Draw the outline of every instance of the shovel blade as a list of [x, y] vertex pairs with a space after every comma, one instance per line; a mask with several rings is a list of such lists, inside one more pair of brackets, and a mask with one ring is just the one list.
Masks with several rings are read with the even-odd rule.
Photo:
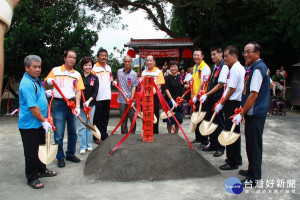
[[96, 132], [95, 128], [88, 124], [84, 122], [80, 116], [78, 116], [78, 118], [83, 125], [92, 131], [95, 131]]
[[157, 123], [157, 119], [155, 115], [154, 114], [153, 124], [156, 124]]
[[94, 131], [91, 129], [90, 129], [92, 133], [96, 138], [100, 140], [101, 139], [101, 135], [100, 132], [96, 126], [97, 125], [93, 125], [92, 123], [91, 127], [96, 131]]
[[193, 118], [193, 114], [191, 118], [191, 119], [194, 124], [197, 124], [203, 120], [206, 114], [206, 112], [199, 112], [201, 113], [196, 112]]
[[229, 137], [227, 141], [227, 145], [233, 144], [236, 140], [237, 141], [240, 136], [240, 134], [238, 133], [233, 132], [231, 136]]
[[49, 145], [49, 149], [47, 149], [47, 145], [46, 144], [44, 145], [39, 145], [38, 156], [41, 162], [47, 165], [48, 164], [52, 162], [56, 157], [58, 149], [58, 144], [51, 144]]
[[205, 136], [212, 134], [216, 129], [218, 126], [218, 125], [214, 123], [210, 124], [210, 122], [205, 120], [204, 120], [199, 127], [199, 130], [202, 135]]
[[240, 136], [240, 134], [233, 132], [232, 133], [229, 131], [222, 131], [218, 138], [219, 143], [224, 146], [226, 146], [234, 143]]
[[143, 114], [140, 110], [138, 113], [138, 117], [142, 119], [143, 119]]
[[160, 116], [161, 119], [167, 119], [167, 118], [172, 116], [171, 112], [169, 110], [168, 113], [168, 117], [165, 112], [162, 112]]
[[191, 120], [190, 123], [190, 132], [193, 133], [194, 133], [194, 132], [196, 129], [197, 124], [194, 124]]
[[221, 145], [226, 146], [227, 144], [227, 138], [229, 137], [230, 131], [222, 131], [218, 137], [218, 140]]
[[198, 116], [198, 112], [193, 112], [191, 118], [191, 122], [193, 122], [194, 124], [198, 124], [196, 123]]

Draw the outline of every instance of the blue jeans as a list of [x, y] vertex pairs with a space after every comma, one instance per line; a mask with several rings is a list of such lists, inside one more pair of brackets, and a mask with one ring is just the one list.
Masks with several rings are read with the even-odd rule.
[[76, 116], [72, 113], [71, 109], [67, 106], [66, 102], [62, 100], [54, 100], [53, 103], [53, 115], [54, 127], [55, 125], [56, 129], [54, 132], [54, 139], [56, 144], [57, 142], [58, 146], [58, 150], [56, 158], [59, 159], [64, 159], [65, 155], [63, 149], [63, 143], [65, 128], [65, 123], [67, 122], [68, 145], [67, 148], [66, 155], [69, 156], [73, 157], [76, 151], [76, 143], [77, 139], [76, 128]]
[[[79, 119], [78, 120], [78, 138], [80, 146], [80, 150], [84, 150], [88, 148], [92, 148], [92, 134], [90, 130], [81, 123]], [[85, 112], [81, 109], [80, 114], [80, 116], [85, 123], [90, 124], [90, 123]], [[91, 120], [92, 124], [93, 122], [93, 121], [95, 110], [95, 106], [92, 106], [92, 108], [90, 112]]]

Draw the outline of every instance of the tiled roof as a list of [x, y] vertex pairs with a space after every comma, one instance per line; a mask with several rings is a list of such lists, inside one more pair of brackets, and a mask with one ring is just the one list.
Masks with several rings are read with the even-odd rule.
[[132, 39], [131, 37], [131, 40], [123, 46], [128, 47], [134, 48], [145, 47], [172, 47], [189, 46], [193, 46], [193, 41], [189, 38], [168, 39]]

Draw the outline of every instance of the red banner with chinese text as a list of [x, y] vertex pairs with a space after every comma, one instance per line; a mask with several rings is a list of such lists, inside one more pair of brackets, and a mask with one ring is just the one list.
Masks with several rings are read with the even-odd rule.
[[141, 57], [145, 57], [149, 55], [153, 55], [155, 57], [179, 57], [179, 49], [177, 48], [174, 48], [170, 49], [140, 49], [139, 52], [139, 56]]
[[153, 90], [153, 86], [154, 82], [152, 77], [144, 77], [144, 82], [145, 86], [144, 89], [144, 93], [142, 101], [143, 103], [143, 142], [153, 142], [153, 127], [154, 105]]

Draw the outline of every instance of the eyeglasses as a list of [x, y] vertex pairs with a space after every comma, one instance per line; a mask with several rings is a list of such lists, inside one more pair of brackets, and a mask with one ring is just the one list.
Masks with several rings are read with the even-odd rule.
[[244, 55], [256, 52], [257, 51], [248, 51], [250, 50], [242, 52], [243, 57]]

